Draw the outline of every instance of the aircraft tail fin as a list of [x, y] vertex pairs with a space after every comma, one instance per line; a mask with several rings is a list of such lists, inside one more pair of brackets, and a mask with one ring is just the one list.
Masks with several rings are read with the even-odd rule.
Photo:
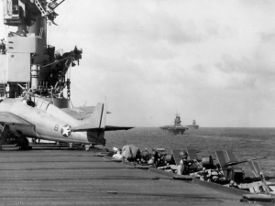
[[98, 103], [94, 109], [93, 113], [88, 117], [80, 122], [80, 124], [72, 129], [72, 131], [85, 131], [94, 130], [105, 129], [106, 121], [106, 116], [107, 112], [106, 111], [105, 104], [103, 103]]
[[83, 120], [81, 120], [78, 126], [72, 128], [73, 133], [74, 132], [83, 131], [107, 131], [126, 130], [133, 128], [134, 127], [116, 126], [106, 125], [106, 117], [108, 113], [107, 111], [106, 104], [102, 103], [98, 103], [95, 107], [92, 114], [88, 117]]
[[106, 141], [104, 137], [105, 131], [123, 130], [127, 130], [133, 128], [131, 127], [127, 127], [107, 126], [106, 123], [106, 119], [107, 113], [106, 104], [102, 103], [98, 103], [95, 107], [92, 113], [86, 118], [82, 120], [79, 120], [79, 125], [76, 126], [72, 128], [72, 132], [87, 132], [87, 136], [88, 140], [91, 144], [96, 145], [100, 144], [101, 145], [105, 145]]

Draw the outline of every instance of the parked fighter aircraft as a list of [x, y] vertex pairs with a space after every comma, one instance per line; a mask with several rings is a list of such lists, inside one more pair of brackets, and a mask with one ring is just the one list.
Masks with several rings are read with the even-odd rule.
[[104, 135], [105, 131], [118, 130], [127, 130], [133, 127], [123, 127], [109, 126], [105, 125], [106, 117], [106, 108], [103, 103], [99, 103], [94, 107], [89, 107], [89, 115], [78, 115], [78, 118], [69, 114], [68, 109], [65, 111], [55, 106], [48, 100], [36, 95], [25, 95], [25, 98], [9, 99], [5, 99], [0, 102], [0, 120], [2, 132], [1, 133], [0, 143], [1, 145], [12, 142], [18, 144], [22, 149], [26, 149], [29, 147], [27, 137], [71, 143], [81, 143], [86, 145], [86, 149], [94, 145], [105, 145]]
[[[219, 165], [222, 170], [226, 180], [230, 180], [231, 184], [236, 188], [248, 191], [254, 194], [243, 194], [243, 198], [247, 200], [259, 201], [274, 198], [275, 191], [274, 182], [267, 182], [265, 178], [264, 174], [260, 167], [258, 163], [254, 161], [256, 159], [243, 160], [239, 161], [236, 157], [232, 151], [216, 151], [215, 153]], [[246, 177], [246, 176], [242, 167], [237, 166], [244, 163], [248, 163], [249, 168], [253, 175], [253, 177]]]
[[275, 198], [275, 184], [274, 182], [266, 181], [264, 174], [259, 166], [257, 162], [251, 161], [249, 163], [250, 168], [254, 175], [256, 177], [260, 180], [258, 181], [242, 185], [241, 189], [249, 190], [252, 193], [244, 194], [243, 195], [241, 201], [256, 202], [274, 202]]

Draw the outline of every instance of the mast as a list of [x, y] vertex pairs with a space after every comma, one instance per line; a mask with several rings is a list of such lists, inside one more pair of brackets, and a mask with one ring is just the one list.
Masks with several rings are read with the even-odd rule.
[[181, 120], [179, 114], [176, 114], [176, 117], [174, 121], [174, 125], [177, 126], [181, 126]]

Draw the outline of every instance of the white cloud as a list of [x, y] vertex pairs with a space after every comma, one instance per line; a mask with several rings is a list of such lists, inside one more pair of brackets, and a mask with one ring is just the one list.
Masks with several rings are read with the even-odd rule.
[[274, 98], [274, 83], [275, 20], [273, 1], [265, 0], [256, 1], [248, 0], [196, 0], [192, 1], [182, 0], [141, 0], [137, 1], [121, 0], [80, 0], [76, 1], [66, 1], [57, 11], [60, 15], [57, 19], [58, 27], [51, 26], [49, 36], [50, 42], [58, 47], [67, 50], [72, 49], [76, 44], [83, 48], [84, 52], [80, 67], [72, 69], [73, 89], [73, 99], [76, 104], [94, 104], [107, 96], [110, 108], [113, 112], [111, 121], [116, 124], [151, 125], [161, 125], [171, 121], [168, 117], [172, 116], [177, 112], [182, 113], [184, 122], [188, 123], [195, 118], [204, 126], [273, 126], [275, 121]]
[[[182, 113], [188, 121], [198, 116], [203, 125], [218, 126], [256, 125], [271, 126], [274, 121], [271, 117], [263, 119], [261, 114], [271, 110], [271, 103], [274, 98], [271, 91], [274, 86], [269, 71], [275, 64], [271, 62], [274, 45], [270, 44], [273, 38], [267, 44], [263, 42], [263, 38], [275, 33], [273, 22], [274, 16], [270, 7], [275, 8], [273, 4], [262, 3], [238, 1], [153, 1], [107, 1], [84, 1], [85, 8], [72, 2], [66, 6], [74, 5], [76, 9], [62, 17], [66, 22], [60, 18], [61, 23], [65, 28], [70, 39], [78, 40], [85, 48], [84, 52], [88, 53], [82, 61], [83, 65], [75, 74], [80, 76], [74, 78], [83, 78], [83, 73], [92, 75], [93, 83], [82, 83], [82, 87], [94, 91], [91, 97], [78, 97], [78, 101], [85, 98], [89, 101], [96, 101], [101, 96], [108, 95], [113, 110], [119, 112], [112, 116], [115, 123], [128, 122], [139, 125], [158, 125], [170, 120], [164, 118], [176, 112]], [[248, 100], [255, 99], [260, 96], [256, 103], [247, 104]], [[256, 118], [249, 119], [252, 110]], [[263, 89], [263, 84], [267, 84], [269, 88]], [[89, 12], [85, 13], [87, 7]], [[61, 31], [65, 29], [60, 27]]]

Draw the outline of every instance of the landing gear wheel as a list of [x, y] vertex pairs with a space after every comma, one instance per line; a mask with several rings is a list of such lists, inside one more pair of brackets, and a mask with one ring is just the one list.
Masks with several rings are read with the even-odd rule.
[[85, 151], [88, 151], [92, 148], [94, 148], [94, 145], [92, 144], [88, 145], [85, 145]]
[[27, 138], [25, 137], [19, 137], [21, 138], [17, 138], [17, 145], [20, 146], [21, 150], [28, 150], [33, 149], [29, 146], [29, 142]]
[[69, 149], [73, 149], [73, 143], [69, 143]]

